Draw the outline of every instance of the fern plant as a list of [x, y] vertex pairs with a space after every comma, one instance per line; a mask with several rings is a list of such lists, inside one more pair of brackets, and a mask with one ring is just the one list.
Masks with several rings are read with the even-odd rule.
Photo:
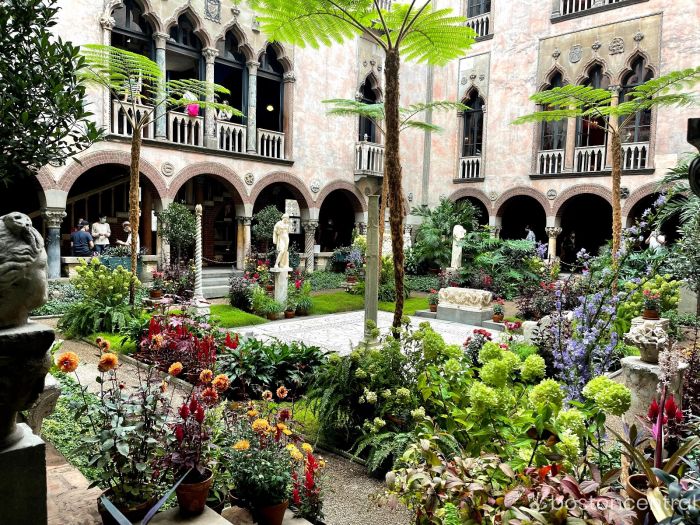
[[685, 93], [679, 91], [684, 88], [690, 88], [700, 80], [700, 66], [672, 72], [648, 81], [631, 89], [626, 98], [617, 105], [613, 104], [613, 93], [609, 90], [580, 85], [567, 85], [536, 93], [529, 98], [543, 109], [516, 119], [513, 124], [555, 121], [566, 118], [591, 118], [590, 123], [606, 132], [610, 140], [612, 155], [611, 183], [612, 187], [612, 245], [613, 261], [615, 265], [620, 248], [622, 229], [621, 202], [622, 146], [621, 131], [628, 125], [638, 112], [658, 107], [687, 106], [698, 102], [693, 92]]
[[393, 324], [394, 328], [400, 328], [404, 301], [403, 285], [404, 267], [403, 230], [405, 210], [402, 182], [399, 137], [401, 122], [399, 79], [401, 58], [411, 61], [442, 65], [463, 56], [477, 35], [467, 25], [464, 17], [454, 15], [451, 9], [437, 9], [434, 0], [412, 0], [408, 2], [381, 2], [377, 0], [356, 0], [349, 2], [342, 0], [250, 0], [251, 5], [259, 14], [262, 29], [271, 40], [283, 41], [302, 47], [309, 45], [317, 49], [320, 45], [328, 46], [361, 36], [369, 39], [384, 52], [385, 98], [384, 108], [385, 126], [385, 177], [387, 181], [393, 256], [395, 264], [394, 276], [397, 295]]

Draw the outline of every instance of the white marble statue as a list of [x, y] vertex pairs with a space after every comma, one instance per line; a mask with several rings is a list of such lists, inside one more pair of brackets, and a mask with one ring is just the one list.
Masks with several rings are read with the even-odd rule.
[[273, 230], [273, 242], [276, 246], [278, 254], [275, 263], [274, 268], [285, 269], [289, 269], [289, 237], [290, 223], [288, 214], [283, 214], [281, 220], [276, 223]]
[[474, 289], [453, 287], [440, 289], [439, 294], [439, 304], [442, 306], [450, 306], [463, 309], [478, 309], [480, 310], [489, 309], [492, 301], [492, 293], [487, 291]]
[[458, 224], [453, 227], [453, 237], [452, 250], [451, 263], [450, 268], [457, 269], [461, 267], [462, 263], [462, 249], [461, 242], [466, 235], [466, 231], [464, 227]]

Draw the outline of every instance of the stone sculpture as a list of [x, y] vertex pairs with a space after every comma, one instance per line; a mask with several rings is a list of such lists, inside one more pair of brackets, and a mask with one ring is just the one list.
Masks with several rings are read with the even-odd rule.
[[274, 268], [289, 269], [289, 237], [290, 223], [288, 214], [283, 214], [281, 220], [274, 225], [273, 232], [273, 242], [276, 246], [278, 254], [275, 263]]
[[668, 348], [670, 343], [668, 335], [658, 321], [645, 321], [642, 323], [632, 326], [629, 333], [625, 334], [624, 338], [625, 342], [638, 348], [640, 352], [641, 361], [654, 364], [658, 363], [659, 356], [659, 352]]
[[45, 303], [47, 299], [47, 257], [42, 236], [33, 228], [31, 220], [27, 215], [18, 212], [14, 212], [0, 217], [0, 329], [26, 324], [29, 312], [33, 309]]
[[453, 235], [452, 250], [451, 263], [450, 268], [457, 269], [461, 267], [462, 261], [462, 249], [461, 242], [466, 235], [466, 231], [464, 227], [458, 224], [453, 227]]
[[492, 301], [492, 293], [484, 290], [471, 289], [465, 288], [450, 287], [439, 290], [439, 302], [440, 306], [445, 306], [454, 307], [462, 309], [476, 309], [480, 310], [489, 309]]

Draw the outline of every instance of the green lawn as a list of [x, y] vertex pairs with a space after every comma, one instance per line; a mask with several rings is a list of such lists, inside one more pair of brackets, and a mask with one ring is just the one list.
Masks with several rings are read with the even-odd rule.
[[[405, 300], [404, 307], [404, 315], [415, 315], [417, 310], [425, 310], [429, 308], [427, 295], [420, 297], [411, 297]], [[384, 302], [379, 302], [379, 310], [390, 312], [394, 312], [394, 303]]]
[[[343, 312], [360, 310], [364, 309], [364, 297], [357, 295], [353, 295], [346, 292], [333, 292], [313, 295], [313, 301], [314, 305], [311, 313], [315, 315], [336, 313]], [[428, 309], [428, 300], [426, 296], [420, 297], [412, 297], [406, 300], [404, 306], [404, 314], [409, 315], [415, 315], [416, 310]], [[386, 302], [379, 302], [379, 310], [390, 312], [394, 312], [394, 303]]]
[[227, 328], [234, 328], [243, 326], [256, 325], [268, 322], [266, 319], [233, 307], [229, 305], [211, 305], [211, 312], [213, 318], [214, 316], [221, 326]]
[[110, 342], [110, 351], [118, 353], [129, 354], [135, 351], [136, 347], [136, 343], [127, 341], [123, 346], [120, 342], [124, 336], [105, 332], [98, 332], [84, 338], [91, 343], [94, 343], [96, 338], [99, 337]]

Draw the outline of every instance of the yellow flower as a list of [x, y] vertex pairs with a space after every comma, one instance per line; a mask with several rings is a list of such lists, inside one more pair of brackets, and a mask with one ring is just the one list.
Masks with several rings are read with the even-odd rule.
[[286, 398], [288, 394], [288, 390], [283, 386], [280, 386], [276, 391], [278, 398], [282, 399]]
[[249, 449], [250, 447], [250, 442], [247, 440], [243, 439], [238, 441], [233, 445], [234, 450], [239, 451], [244, 451]]
[[171, 364], [168, 370], [168, 373], [173, 376], [177, 376], [182, 372], [183, 368], [183, 366], [181, 362], [176, 362], [172, 364]]
[[297, 445], [291, 444], [287, 444], [286, 448], [289, 452], [291, 457], [296, 461], [300, 461], [303, 460], [303, 455], [296, 446]]
[[161, 334], [155, 334], [157, 335], [153, 336], [152, 341], [157, 348], [162, 348], [164, 343], [164, 336]]
[[324, 468], [326, 465], [326, 461], [324, 459], [320, 459], [318, 465], [319, 463], [319, 468]]
[[282, 431], [286, 429], [288, 429], [287, 428], [286, 424], [282, 423], [277, 423], [277, 428]]
[[213, 372], [211, 370], [207, 369], [203, 369], [200, 373], [199, 378], [200, 382], [207, 384], [212, 381], [213, 376]]
[[224, 374], [219, 374], [213, 379], [212, 384], [219, 392], [223, 392], [227, 390], [230, 385], [230, 381], [228, 377]]
[[163, 393], [165, 393], [167, 389], [168, 385], [167, 381], [163, 380], [161, 383], [160, 387], [160, 391]]
[[247, 416], [251, 418], [255, 418], [259, 415], [258, 411], [254, 409], [251, 409], [247, 411]]
[[270, 428], [270, 426], [267, 420], [260, 418], [261, 419], [257, 419], [252, 423], [252, 427], [253, 431], [260, 433], [264, 433], [269, 432]]
[[313, 453], [313, 447], [308, 443], [303, 443], [301, 446], [302, 450], [306, 453], [309, 454]]
[[75, 353], [71, 352], [65, 352], [57, 356], [56, 360], [56, 364], [61, 371], [65, 373], [73, 372], [77, 369], [79, 361], [78, 357]]
[[98, 365], [98, 369], [101, 373], [105, 373], [118, 367], [118, 358], [116, 354], [112, 353], [104, 353], [100, 358]]
[[286, 428], [281, 431], [287, 436], [291, 436], [293, 434], [292, 431]]

